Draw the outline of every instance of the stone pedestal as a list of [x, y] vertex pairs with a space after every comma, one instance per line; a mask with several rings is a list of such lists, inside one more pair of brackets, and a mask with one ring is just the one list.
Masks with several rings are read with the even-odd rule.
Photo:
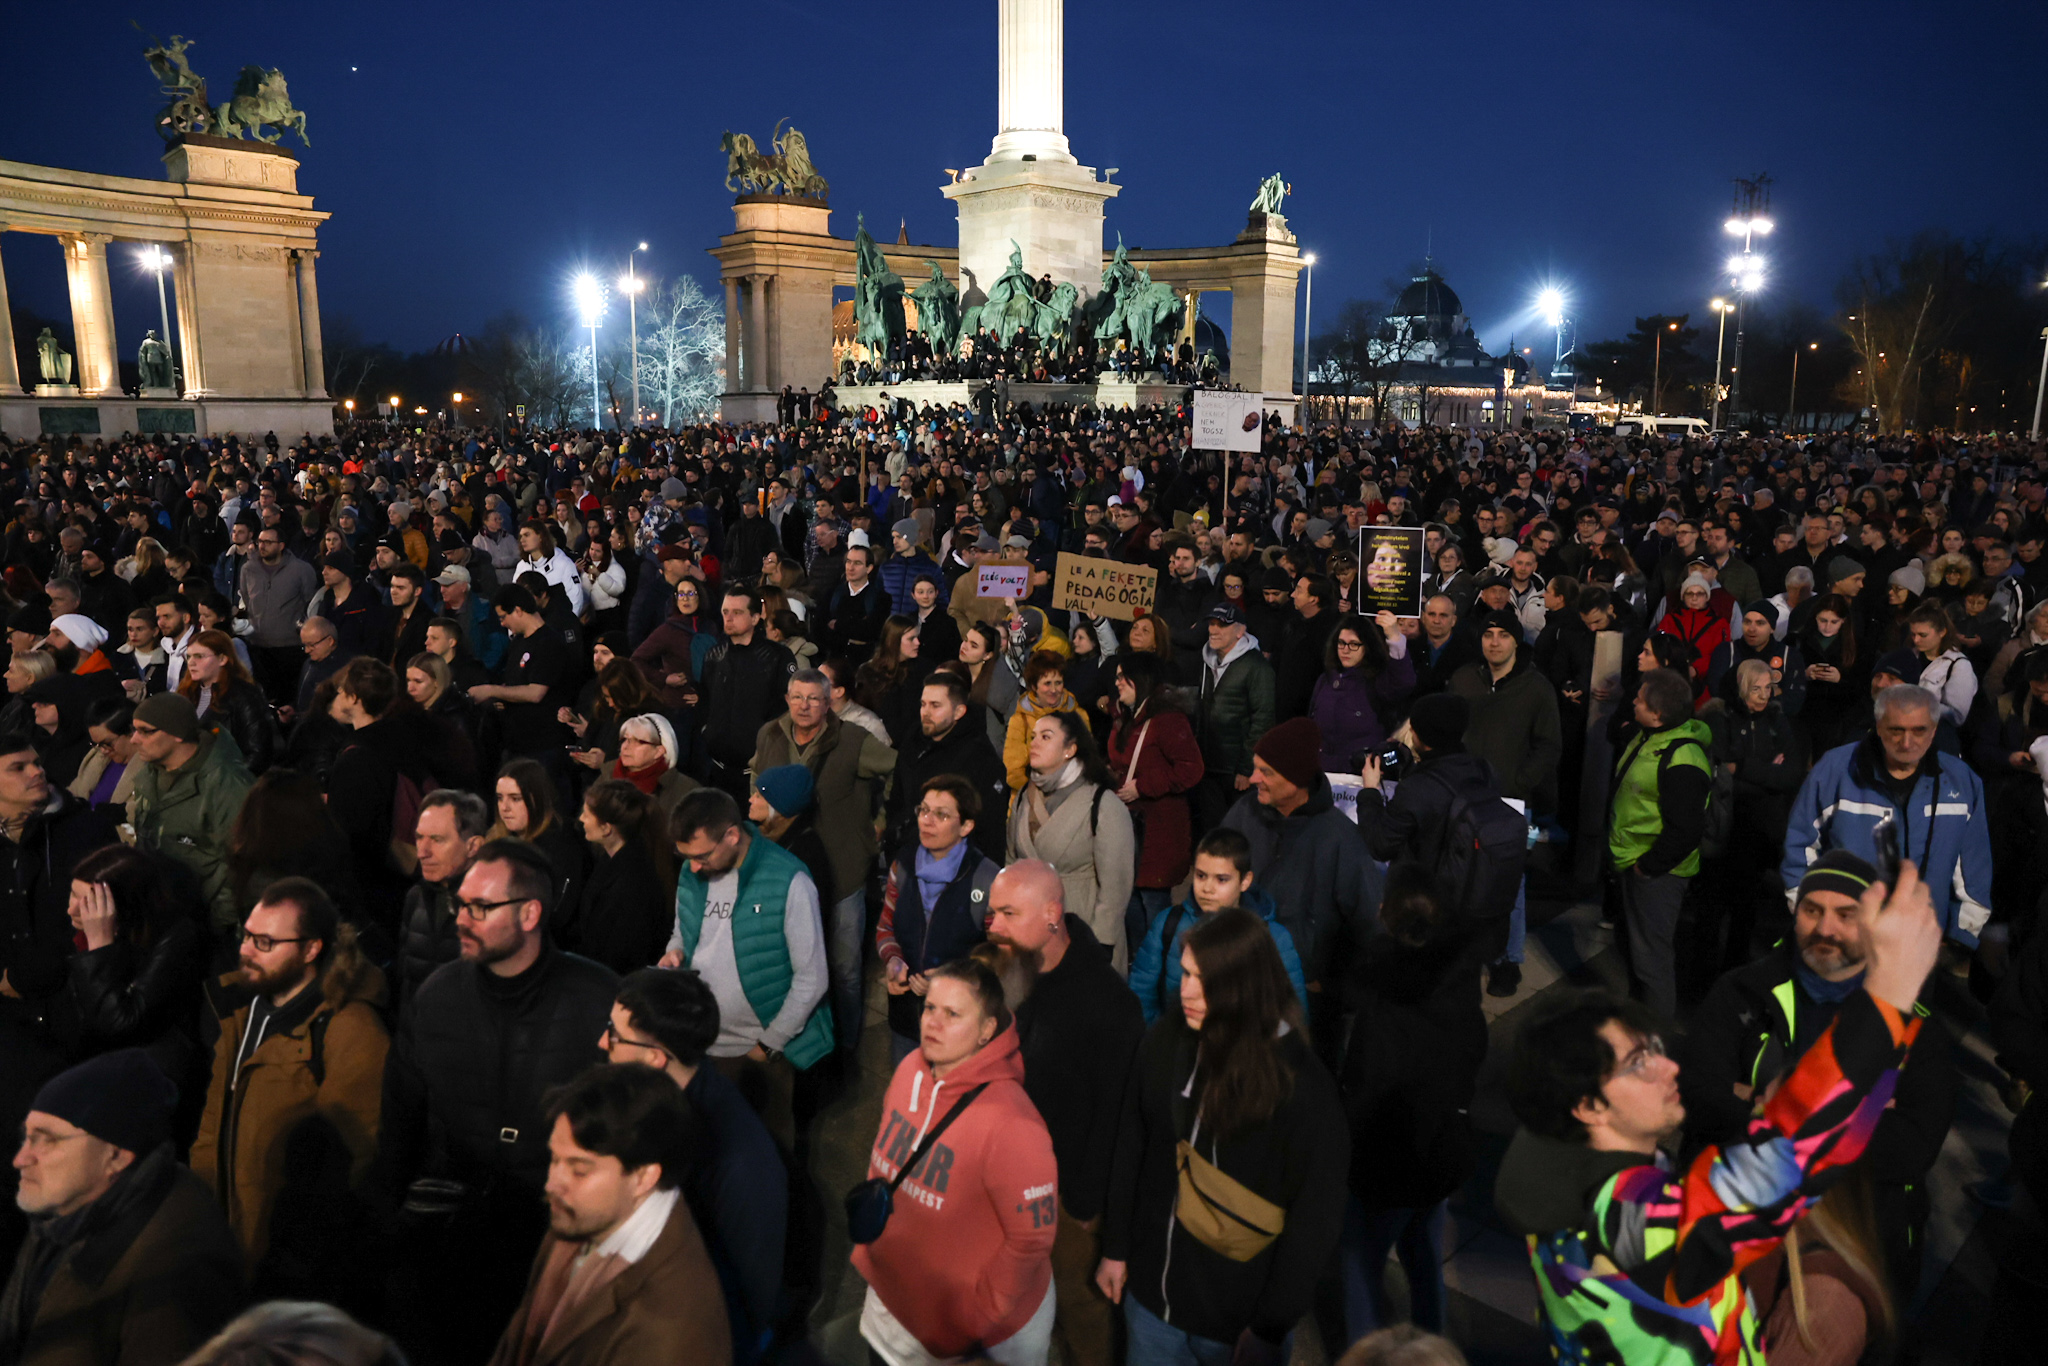
[[1240, 243], [1280, 243], [1290, 245], [1296, 244], [1297, 238], [1288, 230], [1286, 217], [1253, 211], [1249, 215], [1246, 229], [1235, 239]]
[[162, 387], [144, 386], [139, 389], [139, 397], [148, 400], [177, 400], [180, 396], [180, 391], [174, 387]]
[[1024, 268], [1035, 279], [1049, 272], [1055, 283], [1073, 283], [1085, 300], [1099, 291], [1103, 269], [1103, 203], [1119, 194], [1120, 187], [1096, 178], [1094, 168], [1066, 162], [1034, 161], [991, 161], [941, 191], [956, 204], [959, 218], [959, 285], [964, 305], [985, 300], [987, 287], [1006, 271], [1013, 243], [1021, 250]]
[[78, 385], [70, 384], [38, 383], [33, 390], [37, 397], [79, 397], [82, 393]]
[[163, 154], [167, 178], [175, 182], [271, 190], [296, 195], [297, 158], [275, 145], [189, 133]]

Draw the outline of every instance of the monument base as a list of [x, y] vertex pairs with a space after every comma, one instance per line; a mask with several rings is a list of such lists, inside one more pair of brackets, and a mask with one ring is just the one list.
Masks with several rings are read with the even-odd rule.
[[159, 387], [143, 386], [138, 392], [140, 398], [154, 400], [161, 400], [166, 399], [175, 400], [182, 397], [181, 393], [176, 387]]
[[[1017, 404], [1030, 403], [1035, 409], [1048, 404], [1079, 405], [1125, 409], [1142, 406], [1176, 405], [1186, 402], [1190, 387], [1147, 380], [1111, 380], [1092, 383], [1036, 383], [996, 381], [998, 403]], [[984, 381], [909, 381], [904, 383], [844, 386], [834, 389], [840, 411], [881, 404], [884, 393], [892, 403], [903, 399], [919, 409], [928, 404], [945, 409], [959, 404], [972, 412], [973, 397]]]
[[728, 424], [773, 423], [777, 421], [777, 393], [763, 392], [738, 392], [721, 394], [720, 403], [720, 420]]
[[82, 392], [75, 384], [62, 384], [40, 383], [35, 386], [34, 394], [39, 397], [66, 398], [77, 398]]
[[1049, 273], [1055, 283], [1072, 283], [1086, 300], [1101, 288], [1104, 202], [1118, 194], [1121, 187], [1096, 178], [1095, 169], [1066, 162], [1006, 161], [978, 166], [941, 191], [956, 204], [959, 217], [959, 284], [963, 305], [978, 303], [1007, 268], [1014, 243], [1021, 254], [1024, 268], [1034, 279]]
[[81, 397], [74, 386], [68, 392], [48, 393], [40, 392], [30, 397], [0, 397], [0, 435], [18, 441], [46, 436], [117, 437], [128, 433], [203, 436], [237, 435], [258, 439], [273, 431], [286, 443], [307, 435], [324, 436], [333, 434], [333, 404], [325, 400], [206, 397], [191, 399], [151, 396], [108, 398]]

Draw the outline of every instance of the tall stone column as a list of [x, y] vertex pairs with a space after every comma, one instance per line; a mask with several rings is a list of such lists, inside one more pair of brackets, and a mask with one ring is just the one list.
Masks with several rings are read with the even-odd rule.
[[739, 292], [740, 280], [736, 277], [725, 277], [723, 281], [725, 301], [724, 326], [725, 392], [743, 392], [741, 365], [743, 349]]
[[119, 392], [119, 372], [116, 357], [114, 327], [106, 248], [112, 234], [88, 233], [62, 236], [73, 316], [76, 357], [74, 379], [83, 394], [93, 396]]
[[1063, 133], [1063, 0], [999, 0], [999, 129], [989, 161], [1033, 160], [1070, 163], [1075, 162]]
[[182, 360], [183, 398], [190, 399], [202, 397], [207, 393], [205, 364], [200, 335], [197, 280], [194, 257], [197, 247], [191, 241], [165, 246], [173, 253], [174, 291], [179, 354]]
[[749, 285], [749, 294], [745, 320], [745, 392], [765, 391], [767, 378], [766, 350], [767, 346], [766, 312], [769, 277], [764, 274], [752, 274], [747, 277]]
[[302, 249], [292, 252], [297, 264], [297, 281], [305, 397], [312, 399], [328, 398], [324, 385], [324, 360], [315, 268], [318, 250]]
[[[22, 392], [15, 340], [12, 330], [10, 308], [4, 268], [4, 262], [0, 262], [0, 395], [15, 395]], [[0, 234], [4, 234], [7, 225], [0, 222]]]

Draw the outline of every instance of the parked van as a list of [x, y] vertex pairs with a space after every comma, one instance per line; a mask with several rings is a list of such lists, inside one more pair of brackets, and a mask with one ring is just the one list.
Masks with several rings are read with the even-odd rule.
[[1617, 436], [1648, 434], [1682, 437], [1704, 437], [1710, 433], [1709, 424], [1703, 419], [1681, 416], [1663, 416], [1649, 417], [1638, 414], [1617, 418], [1614, 429]]

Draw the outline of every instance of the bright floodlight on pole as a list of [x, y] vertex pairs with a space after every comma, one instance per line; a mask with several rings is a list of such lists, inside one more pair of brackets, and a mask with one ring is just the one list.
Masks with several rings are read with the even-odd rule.
[[604, 309], [604, 292], [601, 283], [592, 274], [584, 273], [577, 276], [573, 285], [573, 294], [583, 325], [589, 327], [591, 339], [593, 396], [593, 427], [602, 428], [602, 408], [598, 378], [597, 347], [597, 328]]
[[1554, 328], [1561, 327], [1565, 305], [1564, 294], [1554, 287], [1545, 289], [1538, 295], [1537, 306], [1548, 324]]
[[[167, 299], [165, 287], [165, 274], [174, 264], [172, 255], [160, 245], [152, 244], [143, 249], [140, 258], [142, 266], [155, 275], [160, 305], [161, 339], [167, 351], [171, 349], [171, 333], [168, 318]], [[175, 356], [173, 352], [174, 380], [176, 375]]]

